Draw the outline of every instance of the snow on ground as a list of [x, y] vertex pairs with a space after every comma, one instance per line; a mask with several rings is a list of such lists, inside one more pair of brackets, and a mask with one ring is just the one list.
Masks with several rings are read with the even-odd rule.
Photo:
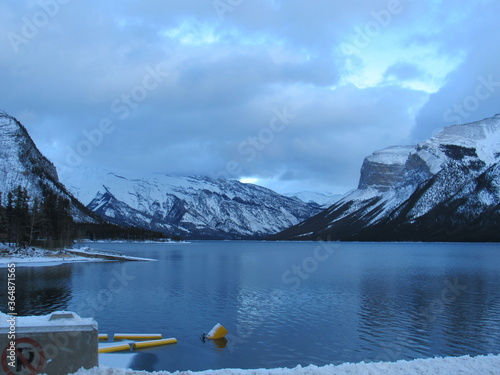
[[[395, 362], [361, 363], [355, 364], [347, 363], [339, 365], [330, 365], [319, 367], [313, 365], [305, 367], [298, 366], [292, 369], [285, 368], [248, 370], [232, 369], [210, 370], [199, 372], [186, 371], [173, 373], [179, 375], [291, 375], [405, 375], [473, 375], [500, 375], [500, 355], [489, 355], [473, 357], [468, 356], [425, 359], [419, 359], [408, 361], [403, 360]], [[147, 372], [113, 368], [103, 366], [87, 370], [81, 369], [73, 375], [137, 375], [148, 374], [167, 375], [172, 373], [168, 372]]]
[[[111, 254], [104, 252], [91, 249], [87, 247], [78, 250], [74, 249], [52, 251], [33, 247], [21, 248], [11, 248], [0, 245], [0, 268], [7, 267], [8, 264], [15, 263], [16, 267], [20, 267], [25, 266], [29, 267], [36, 266], [53, 266], [73, 262], [89, 262], [114, 260], [145, 261], [152, 261], [153, 259], [142, 258], [126, 256], [121, 254]], [[105, 256], [110, 256], [117, 259], [104, 259]]]
[[[38, 316], [16, 316], [16, 327], [46, 327], [55, 326], [59, 327], [64, 326], [86, 325], [93, 326], [97, 329], [97, 324], [93, 318], [83, 318], [76, 314], [70, 311], [57, 311], [46, 315]], [[9, 319], [13, 317], [11, 315], [0, 312], [0, 327], [4, 328], [9, 326]], [[58, 315], [63, 317], [51, 320], [53, 315], [56, 316]]]
[[79, 255], [94, 259], [97, 258], [102, 258], [108, 260], [117, 260], [140, 261], [157, 261], [154, 259], [146, 258], [129, 256], [119, 253], [92, 249], [89, 247], [83, 247], [79, 249], [69, 249], [65, 250], [67, 253], [79, 256]]
[[139, 240], [99, 240], [81, 239], [83, 240], [78, 240], [82, 243], [92, 243], [103, 244], [116, 243], [120, 244], [123, 243], [130, 244], [128, 243], [141, 244], [183, 244], [190, 243], [192, 242], [184, 241], [174, 241], [169, 239], [165, 240], [143, 240], [145, 241]]
[[21, 248], [14, 248], [0, 247], [0, 267], [4, 267], [11, 263], [15, 263], [18, 266], [49, 266], [57, 265], [69, 262], [78, 262], [101, 261], [104, 259], [95, 259], [66, 253], [64, 250], [60, 251], [52, 251], [33, 247]]
[[[133, 352], [131, 353], [99, 353], [99, 363], [102, 368], [124, 368], [128, 367], [128, 364], [132, 363], [134, 358], [138, 354]], [[122, 371], [121, 369], [117, 371]]]

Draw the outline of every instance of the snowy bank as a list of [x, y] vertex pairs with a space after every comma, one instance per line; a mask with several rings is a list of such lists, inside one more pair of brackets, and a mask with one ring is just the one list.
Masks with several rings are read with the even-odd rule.
[[127, 244], [131, 243], [136, 244], [190, 244], [191, 242], [183, 240], [178, 241], [170, 240], [171, 239], [163, 240], [108, 240], [96, 240], [86, 239], [82, 239], [78, 241], [81, 243], [110, 244]]
[[64, 250], [56, 251], [47, 250], [33, 247], [26, 248], [2, 248], [0, 256], [0, 267], [6, 267], [9, 263], [14, 263], [18, 266], [44, 266], [51, 265], [49, 266], [57, 265], [69, 262], [86, 262], [94, 260], [102, 260], [100, 259], [92, 259], [81, 256], [66, 253]]
[[108, 260], [113, 260], [134, 261], [157, 261], [154, 259], [129, 256], [120, 253], [112, 252], [92, 249], [88, 247], [84, 247], [79, 249], [66, 249], [65, 252], [73, 255], [85, 257], [90, 258], [98, 258]]
[[284, 375], [395, 375], [421, 375], [425, 374], [434, 375], [468, 375], [472, 374], [485, 375], [500, 375], [500, 355], [489, 355], [473, 357], [468, 356], [425, 359], [418, 359], [410, 361], [367, 363], [332, 365], [320, 367], [312, 365], [305, 367], [298, 366], [292, 369], [285, 368], [248, 370], [232, 369], [210, 370], [198, 372], [185, 371], [181, 372], [150, 372], [111, 368], [102, 366], [87, 370], [80, 370], [73, 375], [131, 375], [150, 374], [165, 375], [169, 374], [188, 375], [269, 375], [277, 374]]
[[0, 247], [0, 267], [7, 267], [8, 264], [14, 263], [18, 266], [53, 266], [66, 263], [79, 262], [90, 262], [111, 260], [124, 261], [156, 261], [153, 259], [132, 257], [121, 254], [108, 253], [100, 251], [93, 250], [89, 248], [84, 248], [77, 250], [73, 249], [69, 249], [54, 251], [32, 247], [22, 248], [14, 248]]

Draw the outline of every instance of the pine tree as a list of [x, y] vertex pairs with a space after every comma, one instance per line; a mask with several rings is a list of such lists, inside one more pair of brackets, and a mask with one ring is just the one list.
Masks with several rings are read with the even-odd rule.
[[31, 216], [30, 221], [31, 219], [30, 229], [29, 244], [32, 245], [36, 239], [37, 240], [40, 236], [41, 232], [41, 222], [40, 218], [41, 218], [40, 206], [38, 198], [35, 197], [33, 202], [33, 206], [30, 214]]
[[14, 242], [16, 246], [21, 246], [26, 245], [29, 241], [30, 220], [29, 207], [28, 203], [29, 197], [27, 190], [19, 186], [10, 193], [9, 191], [6, 212], [8, 235], [8, 242]]
[[58, 228], [58, 238], [61, 248], [71, 243], [73, 239], [73, 219], [70, 213], [70, 200], [58, 197], [57, 202]]
[[29, 198], [27, 190], [19, 185], [15, 191], [14, 200], [15, 208], [16, 230], [16, 242], [18, 246], [26, 245], [29, 241], [30, 216], [29, 213]]
[[46, 192], [44, 195], [41, 210], [42, 219], [41, 220], [41, 229], [42, 237], [47, 240], [49, 247], [52, 242], [56, 240], [57, 236], [57, 219], [56, 208], [57, 200], [56, 195], [51, 192]]
[[3, 243], [7, 241], [7, 235], [8, 231], [6, 213], [6, 209], [3, 205], [3, 195], [0, 191], [0, 243]]
[[10, 245], [12, 243], [13, 229], [13, 218], [14, 214], [13, 203], [13, 196], [12, 192], [8, 192], [7, 199], [7, 204], [5, 209], [6, 225], [6, 233], [7, 241]]
[[44, 198], [41, 204], [39, 224], [40, 230], [40, 235], [47, 239], [49, 247], [63, 247], [70, 244], [72, 242], [74, 235], [74, 224], [72, 216], [70, 212], [70, 200], [59, 197], [51, 191], [45, 191]]

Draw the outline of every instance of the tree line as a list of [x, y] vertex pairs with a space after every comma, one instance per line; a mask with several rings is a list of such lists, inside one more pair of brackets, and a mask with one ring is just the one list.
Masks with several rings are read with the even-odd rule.
[[104, 239], [145, 240], [156, 240], [170, 238], [164, 234], [137, 227], [123, 227], [105, 222], [101, 220], [93, 224], [75, 223], [72, 216], [70, 200], [56, 194], [48, 188], [42, 189], [42, 197], [30, 197], [26, 188], [19, 186], [4, 195], [0, 191], [0, 242], [14, 246], [37, 246], [47, 248], [62, 248], [70, 245], [77, 239], [89, 239], [93, 240]]
[[70, 201], [55, 194], [48, 189], [44, 190], [41, 198], [37, 197], [31, 198], [26, 188], [18, 186], [8, 193], [5, 198], [0, 192], [0, 241], [6, 243], [16, 246], [37, 245], [44, 245], [51, 248], [63, 247], [71, 243], [74, 239], [74, 222], [70, 210]]

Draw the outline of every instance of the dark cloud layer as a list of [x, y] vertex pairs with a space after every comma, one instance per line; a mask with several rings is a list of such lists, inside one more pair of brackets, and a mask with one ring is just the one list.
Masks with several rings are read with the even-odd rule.
[[375, 1], [371, 0], [306, 2], [297, 0], [215, 1], [106, 1], [43, 0], [3, 2], [0, 6], [0, 107], [22, 120], [43, 152], [62, 167], [62, 172], [80, 165], [184, 175], [197, 174], [235, 178], [252, 177], [277, 190], [328, 190], [338, 193], [356, 186], [363, 157], [379, 148], [423, 140], [442, 126], [497, 114], [500, 92], [499, 56], [495, 17], [500, 9], [495, 1], [445, 2]]

